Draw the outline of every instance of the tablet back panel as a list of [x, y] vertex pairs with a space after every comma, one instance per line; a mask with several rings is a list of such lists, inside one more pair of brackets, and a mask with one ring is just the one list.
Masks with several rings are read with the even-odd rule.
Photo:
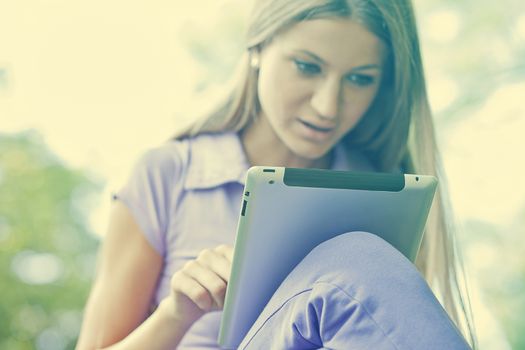
[[322, 242], [343, 233], [353, 231], [365, 231], [378, 235], [402, 252], [409, 260], [414, 261], [421, 241], [423, 230], [437, 184], [433, 176], [371, 173], [364, 173], [272, 167], [253, 167], [248, 172], [234, 250], [233, 266], [227, 290], [218, 343], [224, 348], [237, 348], [243, 338], [279, 285], [300, 261], [314, 248]]

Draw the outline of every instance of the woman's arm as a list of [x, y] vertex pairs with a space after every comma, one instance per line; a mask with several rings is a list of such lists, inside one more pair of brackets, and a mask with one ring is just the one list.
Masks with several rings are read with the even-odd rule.
[[189, 262], [172, 276], [170, 293], [147, 320], [148, 311], [163, 264], [163, 259], [149, 244], [127, 208], [121, 202], [116, 202], [111, 214], [109, 229], [103, 244], [100, 265], [97, 272], [97, 276], [86, 307], [84, 321], [76, 350], [97, 349], [112, 346], [108, 349], [172, 349], [176, 347], [188, 329], [196, 320], [209, 311], [222, 309], [226, 288], [230, 273], [233, 250], [231, 246], [221, 245], [213, 249], [204, 249], [196, 259]]
[[187, 318], [179, 319], [173, 317], [173, 310], [170, 304], [170, 299], [166, 298], [160, 304], [154, 313], [143, 323], [123, 340], [103, 350], [133, 350], [154, 349], [163, 350], [161, 349], [171, 350], [175, 348], [195, 320]]
[[124, 338], [142, 323], [148, 315], [150, 305], [163, 264], [163, 259], [148, 243], [126, 206], [119, 201], [115, 201], [111, 213], [108, 231], [102, 245], [96, 279], [93, 286], [86, 306], [83, 324], [76, 349], [92, 349], [99, 348], [113, 344]]

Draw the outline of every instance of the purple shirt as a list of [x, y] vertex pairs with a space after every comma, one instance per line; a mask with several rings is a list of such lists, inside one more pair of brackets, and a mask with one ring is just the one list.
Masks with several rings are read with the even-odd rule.
[[[116, 194], [116, 198], [127, 205], [149, 243], [165, 260], [153, 302], [155, 306], [168, 295], [171, 276], [189, 260], [195, 259], [201, 250], [223, 244], [233, 245], [236, 231], [246, 172], [250, 166], [248, 162], [238, 135], [234, 133], [223, 133], [219, 134], [204, 134], [193, 138], [166, 143], [145, 153], [136, 164], [125, 186]], [[179, 345], [178, 349], [219, 349], [217, 342], [221, 312], [212, 312], [205, 315], [192, 326]], [[359, 153], [347, 155], [342, 145], [337, 145], [331, 169], [341, 170], [374, 171], [372, 165]]]

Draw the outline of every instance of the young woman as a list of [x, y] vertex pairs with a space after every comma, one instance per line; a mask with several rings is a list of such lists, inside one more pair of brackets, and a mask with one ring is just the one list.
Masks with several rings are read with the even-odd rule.
[[[262, 165], [435, 174], [441, 181], [416, 264], [419, 273], [390, 246], [369, 233], [348, 233], [320, 245], [289, 275], [249, 333], [240, 348], [459, 348], [469, 347], [457, 329], [475, 346], [468, 300], [460, 287], [461, 278], [444, 184], [427, 97], [415, 22], [410, 1], [356, 0], [262, 0], [255, 3], [248, 30], [246, 50], [240, 63], [235, 86], [222, 105], [175, 136], [174, 140], [146, 153], [138, 162], [126, 186], [116, 194], [109, 229], [102, 247], [100, 266], [87, 306], [78, 349], [104, 348], [127, 349], [217, 348], [217, 334], [231, 263], [232, 249], [245, 173], [250, 165]], [[423, 278], [442, 302], [445, 313]]]

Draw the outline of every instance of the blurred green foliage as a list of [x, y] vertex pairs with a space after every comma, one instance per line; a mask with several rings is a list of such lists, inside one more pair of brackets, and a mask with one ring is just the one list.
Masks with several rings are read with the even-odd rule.
[[474, 253], [473, 258], [477, 261], [471, 261], [470, 265], [482, 291], [485, 303], [492, 314], [497, 318], [503, 329], [512, 349], [525, 349], [525, 335], [523, 331], [525, 324], [525, 261], [524, 257], [525, 245], [523, 238], [525, 234], [525, 207], [523, 207], [520, 214], [511, 223], [504, 227], [481, 221], [469, 221], [465, 223], [462, 245]]
[[101, 184], [80, 171], [70, 169], [49, 151], [37, 132], [31, 131], [12, 135], [0, 135], [0, 284], [1, 288], [0, 319], [0, 349], [69, 349], [74, 347], [83, 309], [93, 274], [98, 240], [86, 230], [86, 213], [92, 196], [100, 192]]
[[[516, 25], [521, 16], [525, 13], [525, 6], [522, 0], [509, 0], [486, 2], [481, 2], [474, 0], [429, 0], [421, 1], [415, 0], [414, 2], [423, 53], [425, 61], [432, 62], [432, 66], [427, 65], [427, 69], [436, 69], [443, 75], [454, 80], [459, 86], [460, 94], [456, 100], [444, 110], [438, 112], [437, 120], [444, 126], [462, 119], [469, 115], [482, 104], [493, 91], [503, 85], [525, 79], [525, 47], [518, 37]], [[428, 36], [429, 26], [429, 21], [435, 13], [450, 11], [459, 16], [459, 34], [453, 40], [440, 42]], [[443, 23], [443, 31], [447, 31], [447, 23]]]

